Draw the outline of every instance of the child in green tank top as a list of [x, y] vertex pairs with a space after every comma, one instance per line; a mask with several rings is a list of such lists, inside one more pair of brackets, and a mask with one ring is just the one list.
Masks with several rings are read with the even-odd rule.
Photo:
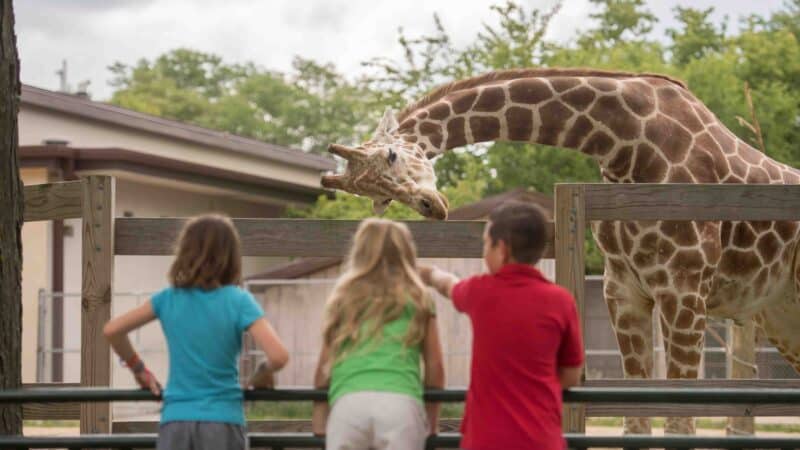
[[436, 321], [434, 304], [417, 273], [416, 251], [411, 234], [405, 225], [382, 219], [369, 219], [362, 222], [356, 233], [346, 264], [346, 271], [339, 279], [326, 306], [322, 349], [315, 376], [315, 387], [328, 389], [328, 402], [315, 404], [314, 431], [318, 434], [326, 434], [326, 449], [367, 449], [416, 450], [423, 449], [427, 435], [436, 433], [438, 426], [438, 403], [423, 404], [423, 388], [442, 388], [444, 384], [443, 358]]

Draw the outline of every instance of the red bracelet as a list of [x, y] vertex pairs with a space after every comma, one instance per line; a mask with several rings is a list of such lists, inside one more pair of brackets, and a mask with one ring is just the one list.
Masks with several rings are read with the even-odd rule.
[[144, 363], [140, 358], [138, 354], [134, 353], [132, 357], [125, 361], [125, 365], [134, 373], [138, 373], [145, 369]]

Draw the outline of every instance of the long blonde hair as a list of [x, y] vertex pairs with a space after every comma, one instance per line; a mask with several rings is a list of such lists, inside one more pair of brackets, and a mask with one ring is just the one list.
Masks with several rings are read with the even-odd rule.
[[[384, 325], [400, 317], [410, 301], [415, 305], [415, 313], [403, 341], [406, 346], [416, 345], [423, 340], [429, 318], [434, 314], [433, 303], [417, 273], [416, 262], [416, 248], [411, 234], [405, 224], [383, 219], [371, 219], [363, 220], [357, 230], [346, 263], [346, 269], [335, 286], [326, 306], [323, 340], [325, 345], [332, 350], [332, 355], [337, 359], [359, 344], [376, 337], [380, 334]], [[367, 328], [361, 328], [366, 322]]]

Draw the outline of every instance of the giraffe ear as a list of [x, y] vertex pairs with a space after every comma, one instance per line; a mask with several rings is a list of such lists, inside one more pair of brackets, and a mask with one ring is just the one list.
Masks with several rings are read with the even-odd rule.
[[373, 141], [381, 143], [388, 143], [392, 141], [391, 134], [396, 131], [399, 125], [392, 109], [391, 108], [387, 108], [373, 135]]

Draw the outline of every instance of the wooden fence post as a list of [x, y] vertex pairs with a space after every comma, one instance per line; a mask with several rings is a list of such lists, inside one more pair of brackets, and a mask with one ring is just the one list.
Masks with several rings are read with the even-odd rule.
[[[556, 282], [570, 291], [576, 301], [582, 334], [585, 336], [584, 298], [585, 280], [585, 253], [584, 244], [586, 223], [585, 216], [585, 200], [584, 189], [583, 185], [563, 184], [557, 184], [555, 188], [555, 242]], [[565, 404], [563, 420], [563, 427], [565, 432], [576, 433], [585, 433], [585, 405], [579, 404]], [[585, 379], [585, 369], [581, 377]]]
[[[728, 344], [729, 352], [726, 359], [727, 379], [749, 379], [758, 378], [755, 354], [755, 343], [756, 339], [755, 324], [754, 320], [748, 320], [741, 326], [734, 323], [728, 328]], [[755, 431], [755, 420], [752, 415], [741, 417], [729, 417], [726, 431], [726, 435], [753, 435]]]
[[[81, 343], [81, 385], [110, 387], [110, 347], [102, 333], [103, 326], [110, 318], [113, 287], [114, 233], [114, 214], [115, 180], [108, 176], [88, 176], [83, 183], [82, 260]], [[85, 403], [80, 406], [80, 433], [111, 433], [111, 414], [110, 403]]]

